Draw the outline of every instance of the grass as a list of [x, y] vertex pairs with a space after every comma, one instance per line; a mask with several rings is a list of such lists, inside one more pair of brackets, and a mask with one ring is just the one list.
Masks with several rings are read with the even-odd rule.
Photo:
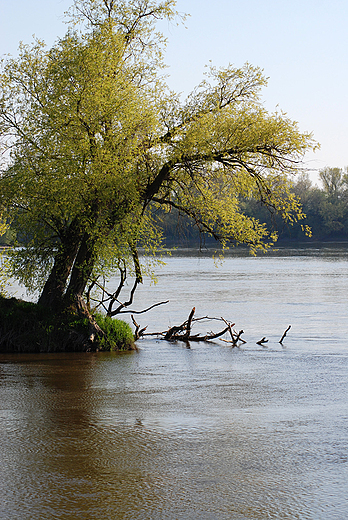
[[100, 314], [96, 314], [95, 319], [100, 328], [104, 331], [105, 335], [99, 342], [102, 350], [131, 350], [134, 346], [134, 338], [132, 330], [128, 323], [121, 320], [111, 318]]

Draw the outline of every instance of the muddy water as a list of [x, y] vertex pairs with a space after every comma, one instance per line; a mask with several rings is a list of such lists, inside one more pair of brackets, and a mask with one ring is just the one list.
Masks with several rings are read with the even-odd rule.
[[[143, 287], [139, 296], [139, 308], [171, 294], [171, 304], [140, 318], [152, 330], [184, 319], [194, 304], [199, 314], [223, 315], [245, 330], [246, 344], [240, 349], [231, 349], [221, 341], [211, 345], [195, 344], [189, 349], [180, 344], [173, 345], [152, 338], [140, 342], [140, 353], [118, 354], [0, 356], [0, 518], [6, 520], [203, 519], [263, 520], [278, 519], [345, 520], [348, 516], [348, 337], [347, 332], [348, 254], [345, 249], [330, 248], [323, 250], [284, 251], [267, 258], [231, 257], [217, 270], [209, 258], [177, 255], [169, 259], [155, 288]], [[291, 329], [282, 348], [277, 341], [289, 323]], [[265, 349], [255, 344], [263, 335], [270, 339]]]

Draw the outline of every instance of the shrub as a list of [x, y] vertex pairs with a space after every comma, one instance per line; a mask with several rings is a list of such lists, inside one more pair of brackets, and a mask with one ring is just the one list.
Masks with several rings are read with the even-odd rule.
[[134, 338], [132, 330], [129, 324], [121, 320], [111, 318], [100, 314], [96, 314], [95, 319], [100, 328], [105, 332], [105, 336], [99, 340], [100, 345], [103, 350], [127, 350], [134, 349]]

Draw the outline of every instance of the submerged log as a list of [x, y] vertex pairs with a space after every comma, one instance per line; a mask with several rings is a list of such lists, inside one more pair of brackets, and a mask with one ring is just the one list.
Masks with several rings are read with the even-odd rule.
[[172, 342], [174, 340], [179, 340], [187, 342], [191, 341], [198, 342], [202, 341], [207, 342], [211, 341], [218, 338], [224, 334], [228, 331], [228, 330], [227, 326], [226, 328], [219, 332], [215, 334], [212, 333], [204, 335], [204, 336], [199, 334], [186, 336], [186, 334], [182, 335], [175, 335], [177, 336], [171, 338]]
[[196, 342], [203, 341], [207, 342], [217, 338], [223, 335], [229, 330], [228, 326], [221, 331], [217, 333], [212, 332], [204, 335], [198, 334], [192, 335], [191, 333], [192, 323], [205, 319], [209, 319], [208, 317], [200, 318], [194, 318], [195, 310], [195, 306], [191, 311], [187, 320], [180, 325], [171, 327], [169, 330], [163, 333], [163, 339], [170, 341], [176, 341], [178, 340], [186, 342], [192, 341]]

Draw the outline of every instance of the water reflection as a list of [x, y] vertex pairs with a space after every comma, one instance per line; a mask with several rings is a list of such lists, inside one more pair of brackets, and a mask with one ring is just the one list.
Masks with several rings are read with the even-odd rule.
[[[335, 394], [331, 387], [334, 379], [339, 392], [347, 389], [347, 358], [334, 356], [307, 358], [278, 351], [264, 360], [257, 351], [248, 355], [227, 349], [197, 348], [190, 350], [148, 342], [139, 355], [76, 355], [28, 356], [24, 358], [2, 357], [1, 374], [1, 457], [2, 463], [1, 492], [4, 499], [0, 508], [1, 518], [123, 519], [176, 518], [203, 519], [324, 518], [331, 507], [325, 485], [335, 506], [344, 482], [340, 475], [341, 468], [347, 466], [347, 436], [343, 437], [343, 400], [336, 396], [336, 407], [326, 410]], [[305, 385], [304, 372], [309, 370], [309, 377]], [[325, 366], [329, 362], [330, 373]]]

